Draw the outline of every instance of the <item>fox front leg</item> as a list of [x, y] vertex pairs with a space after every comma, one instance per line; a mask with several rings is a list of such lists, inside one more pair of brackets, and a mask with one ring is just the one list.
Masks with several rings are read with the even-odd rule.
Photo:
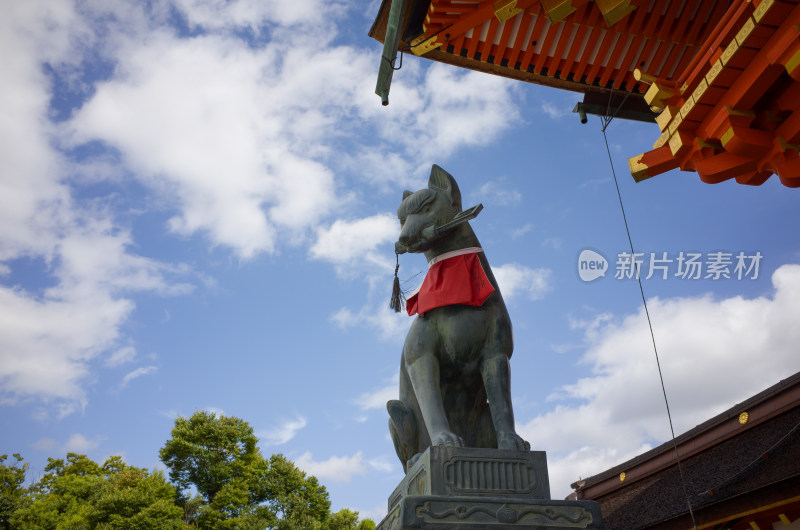
[[415, 359], [406, 367], [419, 404], [423, 419], [430, 435], [432, 446], [444, 446], [463, 447], [465, 443], [461, 437], [451, 432], [444, 408], [439, 383], [439, 363], [432, 354], [426, 354]]
[[530, 451], [530, 444], [519, 436], [516, 432], [510, 392], [510, 370], [508, 356], [503, 354], [496, 354], [484, 360], [481, 367], [481, 372], [486, 390], [493, 422], [497, 436], [498, 449]]

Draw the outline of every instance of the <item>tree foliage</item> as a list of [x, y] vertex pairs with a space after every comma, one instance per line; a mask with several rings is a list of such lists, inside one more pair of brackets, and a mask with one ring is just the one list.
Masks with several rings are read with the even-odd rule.
[[126, 465], [119, 456], [111, 457], [101, 466], [81, 454], [68, 453], [66, 460], [49, 458], [46, 473], [31, 489], [11, 518], [11, 528], [25, 529], [128, 529], [132, 530], [182, 528], [181, 518], [182, 510], [174, 504], [175, 490], [160, 473]]
[[359, 513], [345, 508], [335, 513], [331, 514], [327, 524], [327, 530], [374, 530], [376, 525], [371, 519], [365, 519], [359, 523]]
[[24, 459], [18, 453], [12, 456], [17, 460], [10, 466], [5, 463], [9, 455], [0, 455], [0, 529], [7, 530], [11, 528], [10, 523], [10, 518], [17, 508], [26, 490], [23, 487], [25, 479], [25, 474], [28, 466], [27, 463], [19, 465]]
[[258, 439], [247, 422], [235, 417], [228, 417], [203, 411], [198, 411], [189, 418], [177, 418], [170, 438], [159, 452], [162, 461], [168, 468], [171, 481], [183, 490], [193, 485], [208, 502], [212, 502], [218, 493], [236, 477], [249, 473], [263, 461], [257, 446]]
[[330, 503], [327, 491], [314, 477], [308, 477], [291, 462], [281, 455], [274, 455], [266, 461], [257, 446], [257, 439], [248, 423], [241, 419], [198, 410], [190, 418], [177, 418], [171, 436], [160, 452], [161, 459], [169, 469], [171, 480], [183, 490], [193, 485], [206, 503], [197, 510], [197, 522], [200, 527], [213, 529], [244, 528], [309, 529], [323, 528], [329, 516]]
[[[344, 509], [332, 514], [327, 490], [314, 476], [308, 476], [282, 455], [272, 455], [267, 461], [257, 447], [258, 440], [249, 424], [238, 418], [199, 411], [188, 418], [177, 418], [171, 436], [159, 453], [175, 486], [171, 485], [160, 471], [150, 471], [125, 464], [119, 456], [112, 456], [101, 465], [81, 454], [68, 453], [65, 460], [49, 458], [45, 473], [37, 483], [26, 489], [24, 485], [27, 466], [19, 454], [13, 455], [16, 461], [6, 465], [7, 455], [0, 456], [0, 530], [15, 529], [128, 530], [195, 528], [214, 530], [374, 530], [375, 524], [370, 519], [358, 522], [358, 512]], [[191, 489], [198, 493], [190, 497]]]

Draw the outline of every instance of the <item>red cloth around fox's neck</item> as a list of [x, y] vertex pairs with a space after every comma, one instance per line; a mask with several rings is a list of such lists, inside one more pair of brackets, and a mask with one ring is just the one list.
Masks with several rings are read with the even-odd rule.
[[467, 248], [442, 255], [435, 258], [431, 261], [429, 270], [419, 289], [407, 298], [406, 307], [409, 316], [419, 313], [421, 315], [435, 308], [450, 305], [460, 304], [478, 307], [482, 305], [495, 290], [488, 279], [476, 253], [483, 251], [477, 247]]

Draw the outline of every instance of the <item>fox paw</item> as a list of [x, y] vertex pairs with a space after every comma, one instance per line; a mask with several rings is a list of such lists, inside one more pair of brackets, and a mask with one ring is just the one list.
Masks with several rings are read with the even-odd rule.
[[463, 438], [453, 433], [448, 431], [444, 431], [438, 435], [433, 438], [431, 445], [435, 446], [456, 447], [464, 447], [465, 445]]
[[519, 435], [512, 431], [500, 431], [497, 433], [498, 449], [509, 450], [526, 451], [530, 451], [530, 443], [521, 438]]

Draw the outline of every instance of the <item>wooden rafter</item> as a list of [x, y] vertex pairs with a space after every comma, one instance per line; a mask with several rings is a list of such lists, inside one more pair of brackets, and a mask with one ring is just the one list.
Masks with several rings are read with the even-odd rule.
[[[800, 16], [796, 12], [800, 0], [409, 0], [402, 50], [445, 63], [540, 84], [583, 92], [586, 105], [596, 108], [599, 95], [607, 99], [618, 91], [629, 94], [625, 115], [632, 119], [648, 120], [648, 104], [662, 131], [651, 151], [630, 159], [632, 173], [639, 180], [676, 168], [697, 171], [705, 182], [716, 182], [734, 177], [742, 183], [758, 184], [776, 172], [785, 184], [800, 186], [797, 107], [800, 103], [800, 90], [793, 89], [800, 81]], [[381, 12], [386, 12], [390, 0], [383, 0]], [[374, 25], [371, 35], [381, 38]]]

